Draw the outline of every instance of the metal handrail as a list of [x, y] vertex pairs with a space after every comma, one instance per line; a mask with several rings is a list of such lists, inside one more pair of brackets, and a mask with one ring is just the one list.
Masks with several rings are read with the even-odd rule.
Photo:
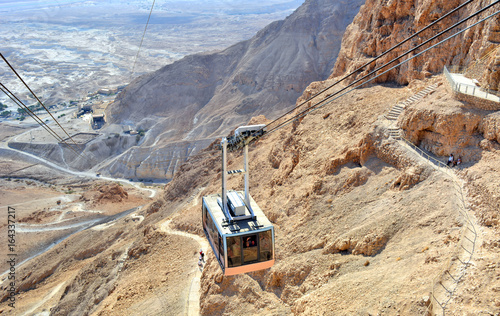
[[[500, 102], [500, 98], [498, 98], [497, 91], [491, 90], [488, 88], [485, 89], [477, 86], [465, 83], [459, 83], [454, 80], [446, 66], [445, 66], [443, 71], [447, 80], [449, 83], [453, 91], [460, 93], [469, 95], [484, 99], [491, 100], [491, 101]], [[499, 99], [497, 100], [493, 100], [487, 97], [492, 95]]]
[[[477, 236], [477, 232], [474, 223], [471, 219], [468, 212], [469, 208], [465, 201], [462, 185], [457, 179], [451, 168], [443, 162], [431, 156], [403, 136], [400, 130], [400, 139], [423, 157], [436, 169], [446, 174], [450, 177], [456, 188], [457, 194], [460, 203], [458, 212], [465, 218], [465, 224], [461, 234], [460, 241], [456, 246], [454, 253], [448, 260], [446, 267], [439, 275], [434, 278], [431, 292], [432, 298], [431, 302], [428, 307], [428, 312], [432, 314], [431, 310], [434, 302], [441, 307], [442, 315], [444, 316], [446, 307], [458, 286], [458, 284], [465, 275], [466, 269], [469, 265], [475, 250]], [[448, 294], [446, 298], [440, 302], [435, 293], [437, 286], [441, 286]], [[458, 270], [457, 275], [452, 275], [453, 261], [454, 258], [462, 264], [462, 268]], [[446, 286], [444, 282], [446, 274], [453, 280], [451, 286]], [[464, 260], [460, 260], [461, 248], [469, 255]], [[472, 240], [466, 236], [469, 231], [473, 234]], [[465, 241], [469, 241], [471, 249], [464, 245]], [[449, 172], [445, 172], [438, 167], [444, 168]]]

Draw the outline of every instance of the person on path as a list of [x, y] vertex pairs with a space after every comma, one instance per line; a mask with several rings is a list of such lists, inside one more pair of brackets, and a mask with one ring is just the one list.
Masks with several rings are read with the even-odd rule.
[[201, 248], [199, 253], [200, 255], [200, 261], [201, 259], [204, 263], [205, 262], [204, 257], [205, 255], [202, 249]]
[[200, 272], [203, 268], [203, 263], [202, 258], [200, 255], [198, 262], [198, 266], [200, 270]]
[[448, 161], [447, 165], [450, 166], [450, 165], [453, 166], [453, 164], [454, 158], [453, 153], [451, 153], [448, 159]]

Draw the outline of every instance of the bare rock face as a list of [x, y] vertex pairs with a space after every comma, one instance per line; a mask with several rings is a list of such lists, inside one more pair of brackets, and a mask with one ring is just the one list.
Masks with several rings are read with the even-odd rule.
[[485, 139], [489, 141], [496, 141], [497, 145], [500, 144], [500, 112], [496, 112], [489, 115], [482, 120], [480, 124], [479, 129], [482, 133]]
[[407, 108], [400, 118], [398, 124], [404, 131], [406, 138], [417, 146], [438, 156], [445, 157], [453, 153], [456, 160], [460, 156], [463, 162], [471, 162], [480, 160], [485, 150], [492, 151], [499, 149], [499, 138], [500, 114], [496, 112], [470, 109], [461, 102], [453, 99], [450, 95], [444, 84], [431, 96]]
[[344, 30], [354, 17], [363, 1], [336, 1], [313, 0], [307, 1], [285, 20], [272, 23], [249, 40], [234, 45], [221, 52], [199, 54], [188, 56], [155, 72], [137, 79], [122, 92], [106, 114], [112, 123], [122, 123], [130, 120], [140, 125], [142, 118], [158, 116], [150, 124], [161, 121], [169, 124], [168, 129], [177, 128], [177, 134], [184, 134], [192, 131], [197, 138], [212, 135], [219, 135], [233, 129], [238, 122], [247, 122], [250, 117], [260, 114], [275, 114], [291, 106], [310, 82], [328, 78], [340, 48], [340, 43]]
[[[330, 75], [339, 51], [344, 30], [358, 11], [364, 0], [346, 1], [311, 0], [306, 2], [285, 20], [272, 23], [249, 40], [238, 43], [220, 52], [198, 54], [186, 57], [155, 72], [137, 79], [124, 89], [107, 111], [108, 120], [114, 124], [131, 124], [148, 131], [140, 146], [148, 149], [146, 151], [134, 149], [134, 153], [126, 153], [111, 166], [110, 172], [115, 176], [152, 178], [159, 173], [170, 178], [175, 166], [169, 169], [155, 164], [153, 152], [158, 150], [163, 162], [191, 150], [184, 144], [172, 149], [169, 143], [183, 140], [191, 142], [202, 139], [212, 140], [249, 121], [252, 116], [264, 115], [273, 118], [292, 107], [309, 82], [326, 79]], [[150, 160], [148, 165], [141, 162], [145, 159]]]
[[97, 187], [93, 190], [86, 191], [80, 198], [80, 200], [85, 201], [91, 201], [93, 205], [96, 205], [106, 203], [113, 203], [120, 202], [128, 198], [128, 193], [123, 187], [118, 184], [104, 184]]
[[444, 113], [440, 114], [432, 111], [420, 110], [410, 110], [409, 115], [405, 117], [403, 124], [409, 132], [408, 135], [415, 144], [419, 144], [422, 148], [441, 156], [445, 156], [450, 154], [459, 155], [468, 161], [476, 159], [480, 153], [479, 144], [481, 140], [480, 134], [476, 131], [481, 120], [481, 116], [457, 111], [453, 113]]
[[[463, 1], [456, 0], [446, 1], [430, 0], [418, 1], [390, 0], [367, 0], [360, 10], [353, 23], [348, 27], [344, 36], [343, 43], [332, 77], [336, 77], [351, 72], [415, 33], [445, 14], [460, 5]], [[500, 25], [498, 17], [494, 17], [468, 30], [445, 43], [376, 79], [375, 82], [396, 82], [402, 84], [406, 84], [414, 79], [421, 79], [442, 72], [444, 66], [454, 66], [467, 67], [485, 55], [500, 39]], [[406, 51], [422, 43], [434, 35], [489, 4], [489, 1], [481, 0], [469, 5], [450, 16], [424, 32], [418, 37], [410, 41], [377, 61], [376, 66], [371, 66], [359, 73], [358, 78], [363, 76]], [[500, 77], [500, 56], [498, 55], [490, 59], [478, 79], [486, 86], [497, 89]], [[495, 8], [486, 11], [461, 26], [468, 26], [494, 12]], [[436, 40], [423, 46], [417, 53], [445, 38], [453, 33], [449, 32]]]
[[323, 250], [324, 254], [330, 253], [349, 252], [355, 255], [359, 255], [372, 256], [376, 254], [379, 250], [383, 248], [388, 241], [389, 237], [383, 234], [379, 234], [371, 232], [366, 235], [359, 238], [358, 236], [354, 237], [350, 237], [342, 236], [340, 237], [332, 243], [327, 245]]

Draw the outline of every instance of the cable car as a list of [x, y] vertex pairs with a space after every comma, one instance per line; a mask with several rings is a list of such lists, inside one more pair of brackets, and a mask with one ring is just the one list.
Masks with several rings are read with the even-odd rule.
[[[226, 155], [228, 143], [227, 139], [223, 138], [221, 143], [222, 155], [222, 193], [202, 197], [202, 217], [203, 229], [222, 270], [224, 275], [233, 275], [255, 271], [272, 267], [275, 261], [274, 236], [274, 227], [257, 204], [249, 194], [248, 185], [249, 172], [248, 165], [248, 142], [262, 135], [264, 131], [264, 125], [256, 125], [254, 126], [244, 126], [237, 129], [235, 135], [239, 141], [233, 139], [229, 142], [233, 148], [239, 148], [241, 144], [237, 145], [238, 142], [243, 141], [244, 161], [244, 169], [227, 171], [226, 167], [227, 163]], [[241, 175], [245, 175], [245, 191], [226, 190], [227, 175]]]

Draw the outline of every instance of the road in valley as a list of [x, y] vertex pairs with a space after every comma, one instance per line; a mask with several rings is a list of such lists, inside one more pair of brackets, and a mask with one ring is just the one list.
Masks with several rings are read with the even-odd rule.
[[30, 133], [30, 130], [21, 134], [12, 137], [6, 141], [0, 142], [0, 149], [14, 152], [23, 156], [28, 157], [32, 160], [35, 160], [40, 163], [46, 166], [63, 172], [72, 175], [85, 178], [107, 180], [113, 182], [119, 182], [125, 184], [131, 185], [140, 190], [150, 192], [149, 197], [152, 198], [156, 195], [157, 191], [154, 189], [149, 188], [145, 188], [136, 183], [130, 181], [125, 179], [121, 179], [103, 176], [99, 176], [93, 172], [89, 172], [77, 171], [73, 170], [68, 167], [63, 167], [58, 165], [43, 158], [37, 156], [17, 149], [11, 148], [8, 145], [9, 142], [16, 139], [24, 134]]

